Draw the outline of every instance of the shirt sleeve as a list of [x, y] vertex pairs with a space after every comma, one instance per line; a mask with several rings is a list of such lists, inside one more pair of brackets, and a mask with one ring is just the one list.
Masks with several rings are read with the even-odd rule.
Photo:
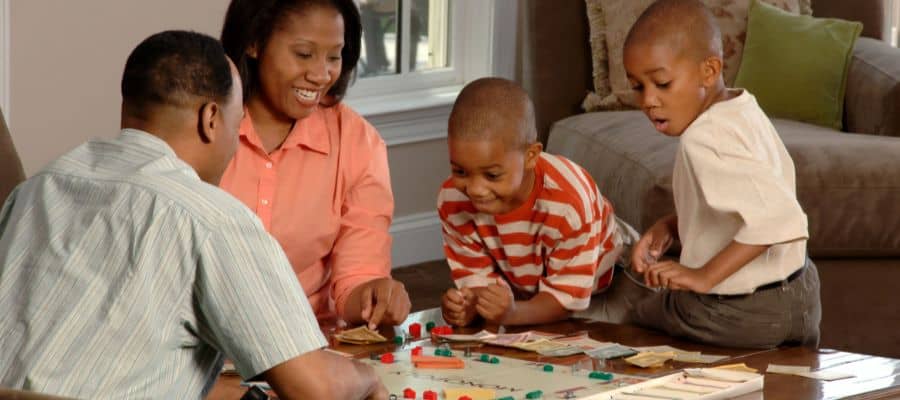
[[356, 174], [349, 188], [341, 208], [341, 226], [327, 265], [332, 273], [332, 295], [334, 299], [337, 315], [343, 317], [346, 303], [352, 291], [361, 284], [379, 278], [390, 277], [391, 263], [391, 238], [389, 231], [393, 213], [394, 203], [390, 181], [386, 146], [372, 126], [357, 116], [354, 122], [342, 120], [342, 129], [359, 129], [363, 131], [360, 135], [351, 135], [360, 139], [353, 145], [359, 156], [354, 156], [354, 162], [360, 162], [360, 173]]
[[470, 205], [471, 203], [460, 192], [444, 187], [438, 195], [438, 213], [441, 221], [444, 252], [451, 271], [451, 276], [457, 288], [472, 287], [484, 287], [494, 282], [499, 275], [495, 271], [495, 264], [487, 249], [478, 238], [474, 222], [467, 217], [468, 213], [458, 211], [460, 205]]
[[806, 216], [798, 202], [793, 188], [789, 187], [781, 169], [767, 161], [754, 156], [749, 149], [734, 137], [733, 133], [722, 130], [712, 137], [710, 129], [704, 129], [689, 138], [682, 138], [681, 150], [685, 163], [696, 177], [697, 184], [708, 206], [719, 213], [733, 216], [741, 221], [741, 226], [733, 238], [737, 242], [754, 245], [768, 245], [808, 238]]
[[621, 249], [616, 242], [616, 223], [611, 205], [601, 195], [594, 184], [595, 205], [595, 219], [587, 220], [582, 216], [565, 218], [569, 221], [580, 221], [581, 225], [560, 227], [561, 238], [552, 249], [546, 261], [546, 275], [540, 282], [538, 290], [553, 295], [564, 308], [571, 311], [585, 310], [589, 305], [590, 299], [599, 279], [603, 276], [611, 279], [610, 273]]
[[233, 361], [242, 378], [248, 379], [292, 358], [327, 345], [307, 298], [279, 244], [268, 234], [248, 209], [246, 215], [221, 224], [199, 248], [198, 268], [195, 281], [195, 302], [201, 314], [199, 334]]

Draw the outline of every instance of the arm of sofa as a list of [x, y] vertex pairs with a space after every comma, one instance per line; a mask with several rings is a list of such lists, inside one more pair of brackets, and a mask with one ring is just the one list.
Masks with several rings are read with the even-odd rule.
[[0, 207], [9, 193], [17, 185], [25, 179], [25, 177], [22, 166], [3, 116], [2, 110], [0, 110]]
[[885, 42], [869, 38], [861, 37], [856, 42], [848, 76], [845, 97], [845, 129], [850, 132], [890, 136], [900, 136], [900, 49], [892, 47]]

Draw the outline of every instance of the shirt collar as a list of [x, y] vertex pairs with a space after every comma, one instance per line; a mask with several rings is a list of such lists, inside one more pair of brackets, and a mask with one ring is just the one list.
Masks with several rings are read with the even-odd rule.
[[[312, 114], [305, 118], [296, 121], [291, 131], [285, 140], [281, 148], [304, 147], [323, 154], [328, 155], [330, 151], [330, 136], [328, 126], [326, 122], [324, 110], [320, 107], [314, 110]], [[239, 130], [240, 136], [245, 138], [251, 144], [259, 149], [263, 149], [261, 141], [254, 128], [249, 110], [245, 109], [245, 115], [241, 123]]]
[[132, 143], [161, 152], [168, 156], [178, 158], [178, 157], [174, 150], [167, 142], [157, 136], [145, 131], [131, 128], [125, 128], [121, 130], [121, 139], [125, 142]]

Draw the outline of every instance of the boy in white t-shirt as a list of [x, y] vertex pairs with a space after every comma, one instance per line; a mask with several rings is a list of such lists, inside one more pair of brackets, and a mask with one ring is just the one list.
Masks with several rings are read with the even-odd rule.
[[[768, 348], [788, 343], [818, 346], [821, 312], [818, 275], [814, 264], [806, 257], [807, 219], [796, 197], [794, 164], [776, 130], [749, 91], [726, 88], [722, 76], [721, 35], [711, 13], [697, 0], [660, 0], [650, 6], [633, 26], [625, 42], [624, 59], [629, 81], [639, 96], [641, 107], [656, 129], [666, 135], [681, 138], [672, 176], [676, 214], [661, 219], [646, 231], [632, 252], [632, 268], [643, 275], [646, 285], [662, 289], [637, 301], [632, 312], [633, 322], [710, 344], [739, 347]], [[679, 261], [658, 259], [676, 239], [681, 241], [682, 249]]]

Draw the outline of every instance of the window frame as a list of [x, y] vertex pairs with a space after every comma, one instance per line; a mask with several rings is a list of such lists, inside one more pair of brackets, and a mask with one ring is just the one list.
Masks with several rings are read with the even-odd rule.
[[[446, 68], [364, 78], [358, 78], [350, 88], [344, 101], [357, 112], [375, 122], [386, 119], [393, 123], [397, 122], [397, 113], [411, 112], [438, 107], [449, 107], [465, 83], [484, 76], [497, 75], [511, 78], [512, 71], [500, 71], [515, 63], [514, 59], [500, 61], [499, 57], [515, 57], [515, 40], [516, 0], [452, 0], [449, 6], [450, 65]], [[408, 28], [400, 34], [408, 43]], [[385, 139], [390, 139], [390, 132], [381, 132]], [[494, 51], [505, 48], [513, 51], [501, 52]]]

